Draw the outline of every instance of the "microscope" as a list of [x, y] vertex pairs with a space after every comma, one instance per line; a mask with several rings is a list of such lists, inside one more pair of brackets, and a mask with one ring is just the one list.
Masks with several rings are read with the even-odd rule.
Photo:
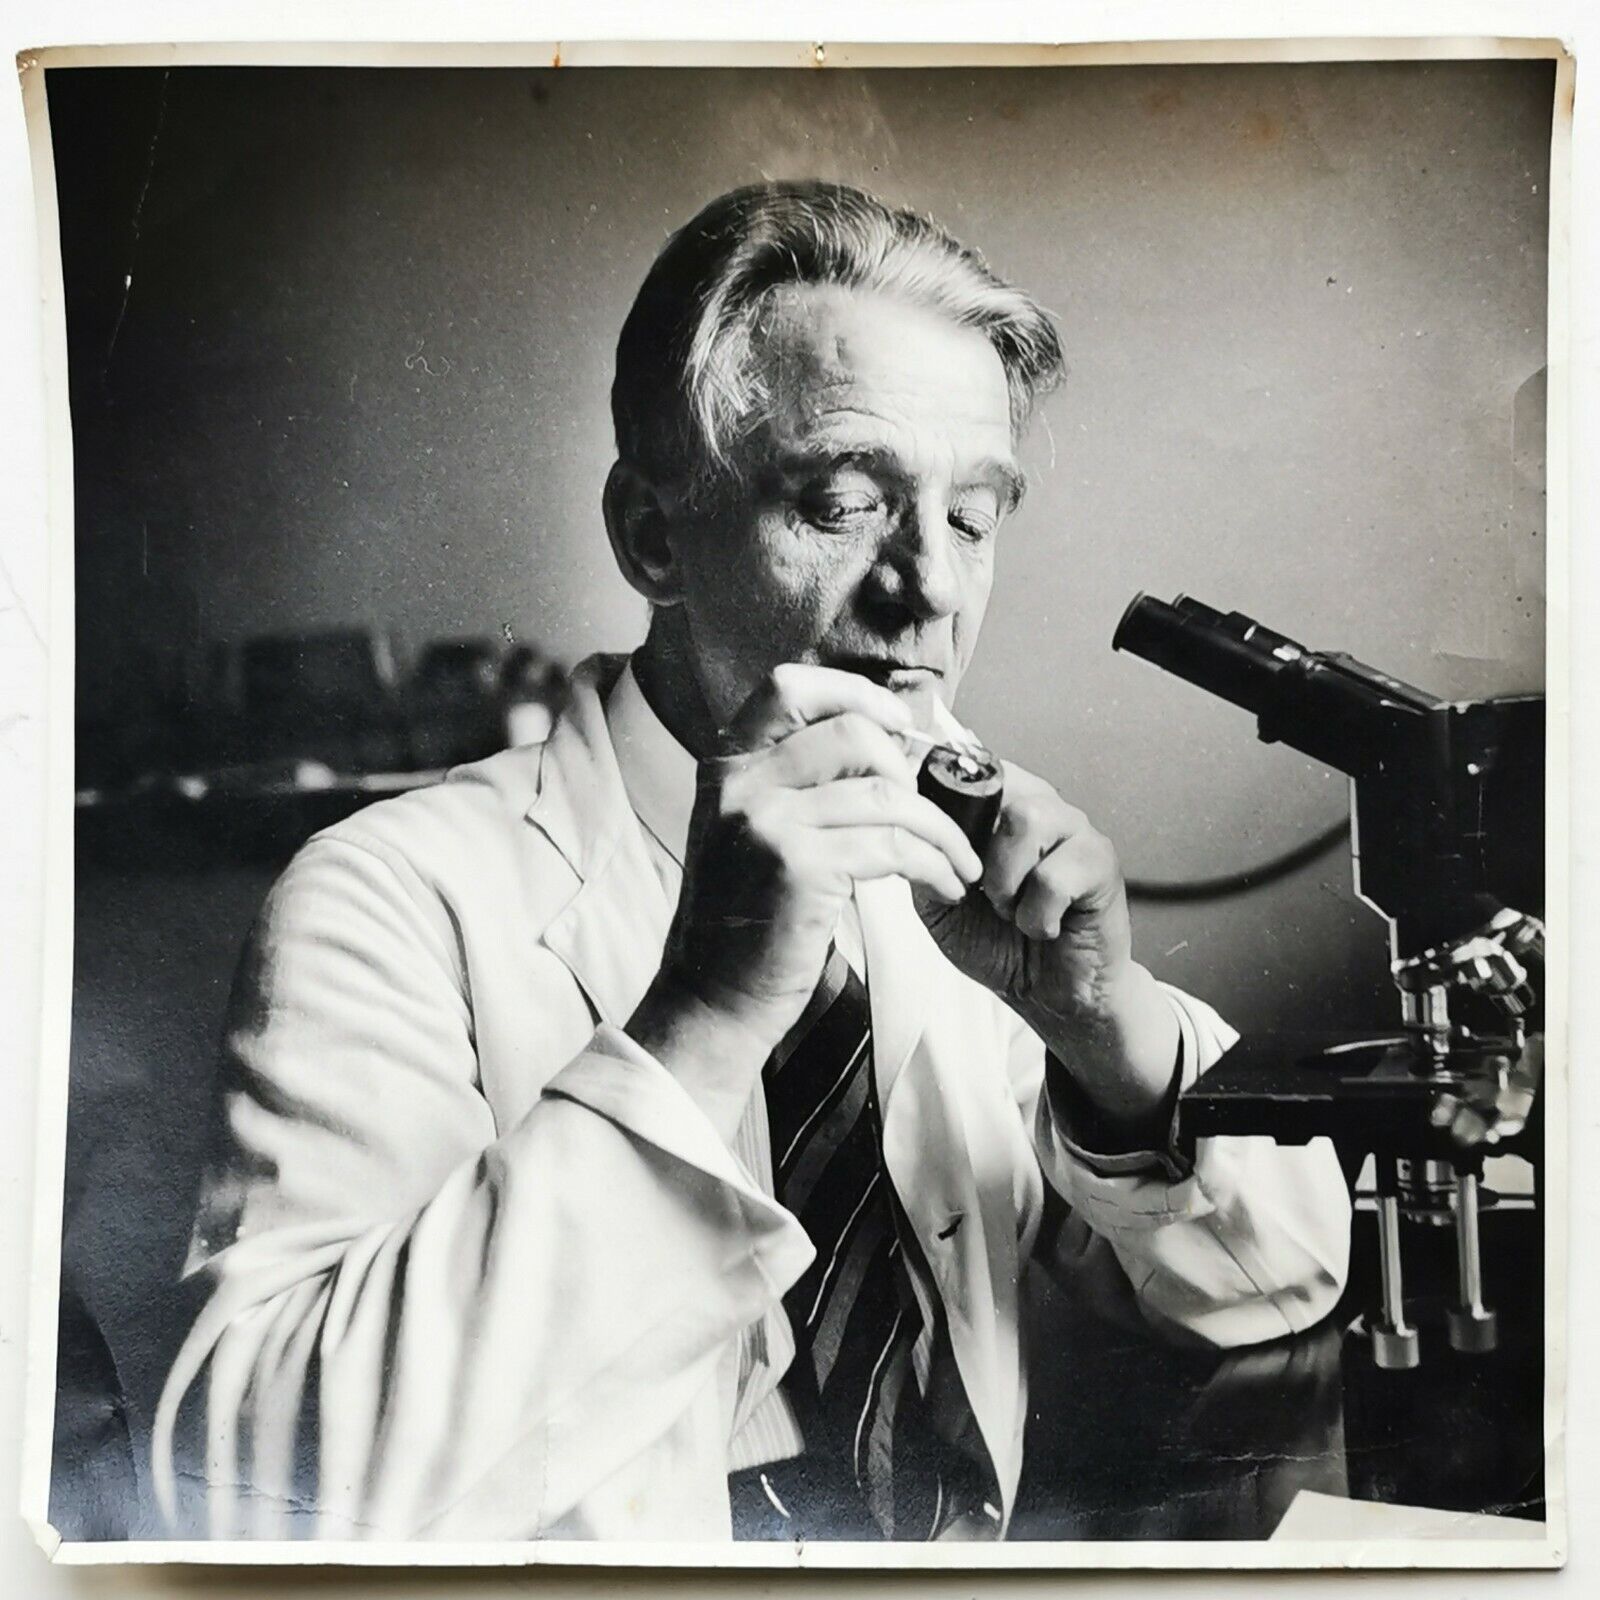
[[1417, 1367], [1420, 1340], [1404, 1296], [1402, 1219], [1456, 1229], [1456, 1287], [1445, 1317], [1450, 1346], [1466, 1355], [1490, 1352], [1497, 1344], [1496, 1314], [1485, 1303], [1479, 1225], [1485, 1155], [1517, 1153], [1532, 1162], [1539, 1183], [1542, 1130], [1536, 1115], [1542, 1024], [1544, 864], [1544, 699], [1541, 694], [1446, 702], [1339, 653], [1315, 652], [1237, 612], [1225, 614], [1182, 595], [1171, 605], [1140, 594], [1129, 604], [1112, 643], [1255, 715], [1261, 741], [1282, 743], [1349, 776], [1355, 891], [1389, 924], [1390, 968], [1399, 996], [1400, 1029], [1381, 1038], [1262, 1037], [1242, 1040], [1181, 1099], [1178, 1123], [1182, 1136], [1267, 1135], [1287, 1144], [1329, 1136], [1347, 1162], [1374, 1158], [1382, 1306], [1364, 1321], [1373, 1359], [1381, 1369]]

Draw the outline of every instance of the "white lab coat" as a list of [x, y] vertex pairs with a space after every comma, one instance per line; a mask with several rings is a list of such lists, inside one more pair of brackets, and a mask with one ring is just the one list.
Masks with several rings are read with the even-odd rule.
[[[240, 969], [224, 1048], [221, 1138], [204, 1183], [188, 1273], [202, 1303], [163, 1392], [153, 1439], [157, 1494], [178, 1527], [219, 1537], [720, 1539], [730, 1534], [726, 1479], [730, 1432], [783, 1374], [758, 1358], [741, 1386], [739, 1358], [785, 1343], [756, 1338], [813, 1255], [804, 1231], [735, 1158], [676, 1078], [620, 1031], [655, 973], [672, 912], [622, 785], [601, 698], [622, 663], [599, 658], [579, 671], [573, 703], [548, 740], [463, 768], [442, 785], [372, 806], [309, 842], [270, 894]], [[1009, 1514], [1020, 1469], [1028, 1358], [1019, 1348], [1019, 1304], [1049, 1182], [1073, 1208], [1064, 1255], [1113, 1267], [1150, 1322], [1176, 1336], [1225, 1347], [1308, 1328], [1343, 1287], [1349, 1236], [1348, 1195], [1331, 1147], [1281, 1148], [1259, 1138], [1203, 1141], [1191, 1176], [1095, 1170], [1057, 1126], [1043, 1092], [1043, 1047], [995, 997], [950, 969], [921, 925], [902, 879], [858, 886], [886, 1163], [927, 1262], [959, 1369]], [[1172, 990], [1191, 1080], [1233, 1037], [1209, 1008]]]

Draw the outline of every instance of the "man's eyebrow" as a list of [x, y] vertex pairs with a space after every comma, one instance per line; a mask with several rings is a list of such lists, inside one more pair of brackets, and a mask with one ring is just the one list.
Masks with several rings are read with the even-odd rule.
[[1014, 462], [1001, 458], [987, 458], [965, 477], [964, 483], [997, 485], [1002, 489], [1005, 511], [1010, 512], [1016, 510], [1026, 493], [1027, 481], [1025, 474]]
[[821, 471], [859, 470], [875, 475], [896, 480], [906, 480], [910, 475], [892, 451], [868, 446], [863, 447], [833, 448], [819, 446], [815, 448], [801, 448], [782, 453], [776, 464], [780, 472], [790, 477]]
[[[860, 470], [888, 480], [906, 482], [913, 476], [893, 451], [866, 446], [840, 449], [799, 449], [784, 453], [776, 464], [779, 472], [789, 479], [818, 471]], [[1027, 480], [1020, 468], [1007, 459], [988, 456], [962, 475], [960, 487], [991, 486], [999, 488], [1007, 512], [1015, 510], [1026, 492]]]

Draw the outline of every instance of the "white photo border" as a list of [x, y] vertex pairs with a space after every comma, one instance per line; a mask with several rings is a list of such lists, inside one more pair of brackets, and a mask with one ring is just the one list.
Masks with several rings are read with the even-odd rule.
[[[540, 43], [287, 43], [76, 45], [23, 52], [18, 61], [35, 190], [47, 419], [48, 640], [44, 923], [22, 1511], [38, 1542], [55, 1561], [76, 1564], [151, 1562], [453, 1566], [512, 1565], [849, 1569], [1464, 1568], [1559, 1566], [1568, 1548], [1563, 1434], [1567, 1343], [1568, 1151], [1558, 1136], [1547, 1150], [1545, 1435], [1548, 1518], [1540, 1538], [1274, 1542], [1147, 1541], [970, 1546], [831, 1543], [804, 1546], [540, 1541], [495, 1543], [207, 1541], [62, 1542], [48, 1522], [73, 952], [73, 495], [66, 336], [57, 211], [44, 79], [54, 68], [107, 66], [291, 66], [436, 67], [759, 66], [814, 70], [942, 66], [1091, 68], [1112, 65], [1516, 59], [1550, 59], [1556, 68], [1550, 180], [1547, 671], [1549, 703], [1547, 865], [1552, 886], [1564, 885], [1571, 856], [1571, 433], [1571, 157], [1575, 56], [1555, 37], [1415, 36], [1011, 43], [552, 40]], [[1569, 966], [1557, 961], [1548, 973], [1547, 1123], [1553, 1133], [1568, 1126]], [[1572, 907], [1556, 894], [1547, 909], [1551, 943], [1572, 950]]]

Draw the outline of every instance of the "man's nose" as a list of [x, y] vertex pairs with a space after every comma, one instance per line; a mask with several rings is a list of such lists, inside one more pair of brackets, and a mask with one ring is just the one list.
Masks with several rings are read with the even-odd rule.
[[929, 497], [905, 508], [890, 535], [880, 560], [881, 579], [887, 596], [897, 601], [919, 621], [937, 620], [954, 612], [958, 602], [958, 575], [953, 544], [956, 534], [949, 521], [942, 499]]

